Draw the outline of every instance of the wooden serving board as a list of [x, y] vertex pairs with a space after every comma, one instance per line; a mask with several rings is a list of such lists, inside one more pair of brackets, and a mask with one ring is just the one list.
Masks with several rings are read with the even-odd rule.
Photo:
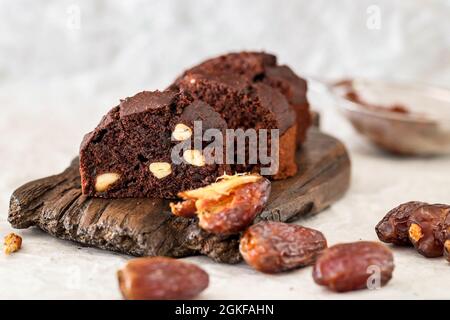
[[[171, 215], [169, 207], [169, 201], [160, 199], [105, 199], [84, 197], [81, 193], [78, 158], [63, 173], [27, 183], [15, 191], [11, 197], [8, 220], [14, 228], [26, 228], [36, 226], [55, 237], [74, 241], [87, 245], [137, 256], [151, 256], [160, 255], [176, 257], [204, 254], [219, 262], [232, 263], [239, 262], [241, 258], [238, 249], [239, 235], [229, 236], [221, 236], [209, 234], [198, 227], [196, 219], [188, 219]], [[300, 170], [295, 177], [272, 183], [272, 190], [268, 205], [256, 220], [293, 221], [302, 215], [319, 213], [342, 196], [348, 188], [350, 179], [350, 161], [344, 145], [334, 138], [324, 134], [315, 128], [310, 131], [308, 139], [303, 148], [296, 154]]]

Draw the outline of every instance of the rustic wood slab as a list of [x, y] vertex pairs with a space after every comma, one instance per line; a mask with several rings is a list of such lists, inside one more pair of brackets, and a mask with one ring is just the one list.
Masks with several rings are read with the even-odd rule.
[[[87, 245], [137, 256], [153, 256], [160, 255], [178, 257], [203, 254], [219, 262], [235, 263], [241, 260], [238, 250], [239, 236], [221, 236], [213, 235], [199, 229], [195, 219], [187, 219], [171, 215], [167, 200], [155, 199], [110, 199], [88, 198], [81, 194], [78, 166], [78, 159], [74, 159], [70, 167], [61, 174], [30, 182], [17, 189], [11, 197], [8, 220], [14, 228], [26, 228], [36, 226], [55, 237], [74, 241]], [[303, 215], [319, 213], [342, 196], [348, 188], [350, 179], [350, 161], [344, 145], [336, 139], [322, 133], [315, 128], [310, 131], [307, 143], [297, 155], [300, 170], [296, 176], [282, 181], [273, 182], [269, 204], [257, 220], [292, 221]]]

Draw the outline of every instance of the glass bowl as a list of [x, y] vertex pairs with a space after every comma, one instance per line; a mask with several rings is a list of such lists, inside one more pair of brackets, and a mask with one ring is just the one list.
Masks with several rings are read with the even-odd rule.
[[374, 80], [353, 79], [338, 82], [328, 86], [337, 105], [358, 132], [362, 134], [377, 146], [389, 152], [401, 155], [429, 155], [450, 154], [450, 90], [423, 85]]

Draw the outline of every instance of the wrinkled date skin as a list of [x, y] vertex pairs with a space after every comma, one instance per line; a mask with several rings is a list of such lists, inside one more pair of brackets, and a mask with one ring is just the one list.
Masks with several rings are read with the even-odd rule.
[[410, 216], [408, 224], [409, 238], [418, 252], [426, 257], [438, 257], [444, 255], [444, 242], [445, 244], [447, 234], [446, 229], [446, 222], [450, 212], [450, 206], [438, 204], [426, 205], [415, 210]]
[[444, 244], [444, 256], [449, 263], [450, 261], [450, 214], [448, 214], [445, 219], [443, 224], [442, 237]]
[[243, 235], [240, 242], [240, 252], [246, 262], [251, 266], [257, 270], [266, 273], [277, 273], [313, 264], [322, 251], [327, 247], [327, 242], [323, 234], [319, 231], [296, 225], [278, 222], [272, 222], [264, 221], [251, 226]]
[[376, 281], [373, 285], [377, 285], [376, 280], [380, 286], [384, 285], [391, 279], [394, 268], [393, 256], [391, 251], [381, 243], [364, 241], [350, 243], [338, 244], [326, 249], [318, 259], [313, 270], [313, 278], [316, 283], [337, 292], [343, 292], [362, 289], [369, 288], [369, 282]]
[[171, 258], [161, 257], [134, 258], [128, 262], [123, 269], [118, 271], [118, 279], [120, 289], [124, 298], [128, 300], [162, 300], [189, 299], [193, 298], [209, 286], [209, 276], [205, 271], [193, 264], [180, 261]]
[[170, 205], [173, 214], [188, 218], [197, 216], [199, 220], [199, 226], [203, 229], [212, 233], [225, 235], [238, 233], [244, 230], [252, 223], [255, 218], [263, 209], [268, 200], [270, 193], [270, 181], [263, 177], [255, 174], [245, 175], [224, 176], [217, 182], [206, 187], [182, 192], [178, 195], [185, 201]]
[[397, 207], [392, 210], [379, 222], [375, 228], [378, 236], [381, 241], [398, 245], [413, 245], [419, 253], [426, 257], [438, 257], [444, 255], [450, 262], [450, 206], [441, 204], [430, 204], [422, 202], [408, 202]]
[[410, 246], [411, 242], [409, 238], [408, 229], [408, 223], [411, 213], [422, 206], [427, 204], [423, 202], [412, 201], [400, 205], [388, 212], [384, 218], [376, 225], [375, 229], [379, 239], [386, 243], [392, 243], [396, 245], [406, 246]]

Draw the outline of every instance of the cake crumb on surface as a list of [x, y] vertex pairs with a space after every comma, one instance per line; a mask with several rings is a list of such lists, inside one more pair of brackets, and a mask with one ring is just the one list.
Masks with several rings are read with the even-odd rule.
[[21, 249], [22, 243], [22, 238], [18, 235], [14, 233], [11, 233], [4, 237], [4, 252], [7, 256], [8, 255]]

